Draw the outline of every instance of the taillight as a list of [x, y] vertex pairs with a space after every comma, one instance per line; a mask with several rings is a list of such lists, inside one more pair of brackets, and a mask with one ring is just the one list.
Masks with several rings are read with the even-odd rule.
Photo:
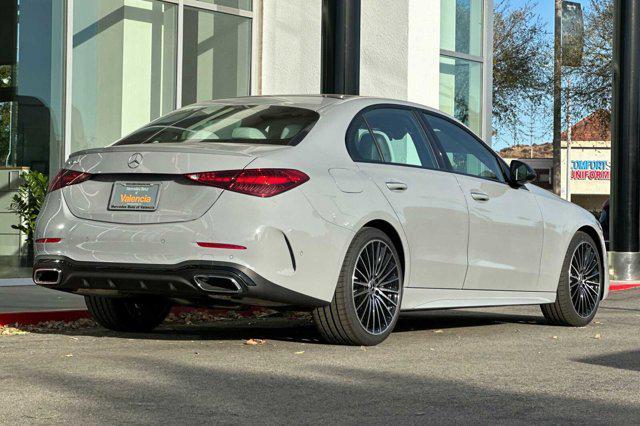
[[233, 250], [246, 250], [246, 248], [247, 247], [238, 245], [232, 244], [223, 243], [207, 242], [197, 242], [197, 245], [204, 248], [228, 249]]
[[35, 240], [36, 243], [44, 243], [42, 244], [51, 243], [58, 243], [63, 239], [61, 238], [40, 238]]
[[52, 192], [70, 185], [78, 184], [88, 180], [93, 176], [88, 173], [81, 172], [65, 169], [61, 169], [53, 179], [49, 185], [48, 192]]
[[248, 169], [244, 170], [238, 170], [218, 171], [195, 173], [184, 175], [189, 179], [204, 185], [212, 186], [240, 193], [261, 197], [269, 197], [274, 196], [289, 190], [298, 186], [309, 180], [309, 176], [300, 171], [291, 169]]

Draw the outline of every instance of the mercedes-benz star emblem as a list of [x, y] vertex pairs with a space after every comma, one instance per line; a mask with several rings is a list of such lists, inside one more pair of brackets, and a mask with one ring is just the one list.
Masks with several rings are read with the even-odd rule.
[[134, 153], [129, 157], [128, 162], [128, 166], [133, 169], [138, 167], [142, 162], [143, 158], [142, 154], [138, 153]]

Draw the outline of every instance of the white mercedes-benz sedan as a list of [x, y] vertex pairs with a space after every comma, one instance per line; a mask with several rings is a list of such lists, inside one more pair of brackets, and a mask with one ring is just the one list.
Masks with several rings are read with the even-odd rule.
[[107, 147], [74, 153], [53, 180], [37, 223], [33, 280], [41, 286], [84, 295], [92, 318], [110, 330], [149, 331], [162, 322], [173, 304], [204, 306], [262, 305], [276, 309], [310, 309], [321, 334], [329, 342], [356, 345], [373, 345], [381, 342], [392, 332], [401, 311], [488, 306], [539, 304], [551, 323], [582, 327], [592, 320], [610, 285], [601, 227], [590, 213], [531, 184], [536, 174], [527, 164], [514, 160], [510, 166], [462, 124], [439, 112], [414, 103], [365, 97], [321, 95], [234, 98], [191, 105], [164, 116]]

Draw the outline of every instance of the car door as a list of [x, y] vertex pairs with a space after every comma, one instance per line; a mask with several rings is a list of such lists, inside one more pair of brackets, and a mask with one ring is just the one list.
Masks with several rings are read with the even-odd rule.
[[440, 166], [432, 148], [428, 142], [416, 112], [411, 109], [394, 107], [368, 109], [353, 121], [347, 136], [347, 145], [352, 158], [358, 162], [358, 166], [374, 181], [389, 202], [401, 223], [408, 241], [410, 266], [409, 283], [410, 287], [451, 288], [462, 289], [467, 265], [468, 215], [465, 199], [453, 174], [439, 170]]
[[535, 291], [537, 289], [543, 239], [543, 221], [540, 209], [534, 196], [525, 186], [516, 188], [508, 185], [504, 168], [496, 156], [486, 145], [457, 123], [439, 115], [424, 113], [424, 117], [428, 123], [466, 198], [469, 209], [469, 240], [468, 259], [469, 265], [463, 289]]

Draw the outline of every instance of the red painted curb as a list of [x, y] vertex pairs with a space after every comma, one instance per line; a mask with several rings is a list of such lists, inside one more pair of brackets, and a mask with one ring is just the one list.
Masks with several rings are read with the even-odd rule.
[[17, 323], [24, 325], [30, 325], [48, 321], [73, 321], [84, 318], [89, 318], [89, 313], [85, 310], [61, 310], [59, 311], [47, 311], [25, 312], [0, 313], [0, 326], [4, 326]]
[[609, 289], [611, 291], [619, 291], [632, 289], [636, 288], [640, 288], [640, 282], [631, 282], [633, 283], [625, 282], [611, 282]]
[[[90, 317], [88, 310], [59, 310], [57, 311], [14, 312], [8, 313], [0, 313], [0, 327], [18, 323], [22, 325], [32, 325], [49, 321], [61, 321], [68, 322]], [[202, 311], [214, 315], [225, 316], [232, 310], [228, 309], [210, 309], [181, 306], [177, 306], [172, 309], [172, 313], [176, 315], [183, 313]], [[257, 312], [261, 312], [265, 308], [257, 307], [248, 307], [247, 309], [236, 311], [239, 317], [247, 317]]]

